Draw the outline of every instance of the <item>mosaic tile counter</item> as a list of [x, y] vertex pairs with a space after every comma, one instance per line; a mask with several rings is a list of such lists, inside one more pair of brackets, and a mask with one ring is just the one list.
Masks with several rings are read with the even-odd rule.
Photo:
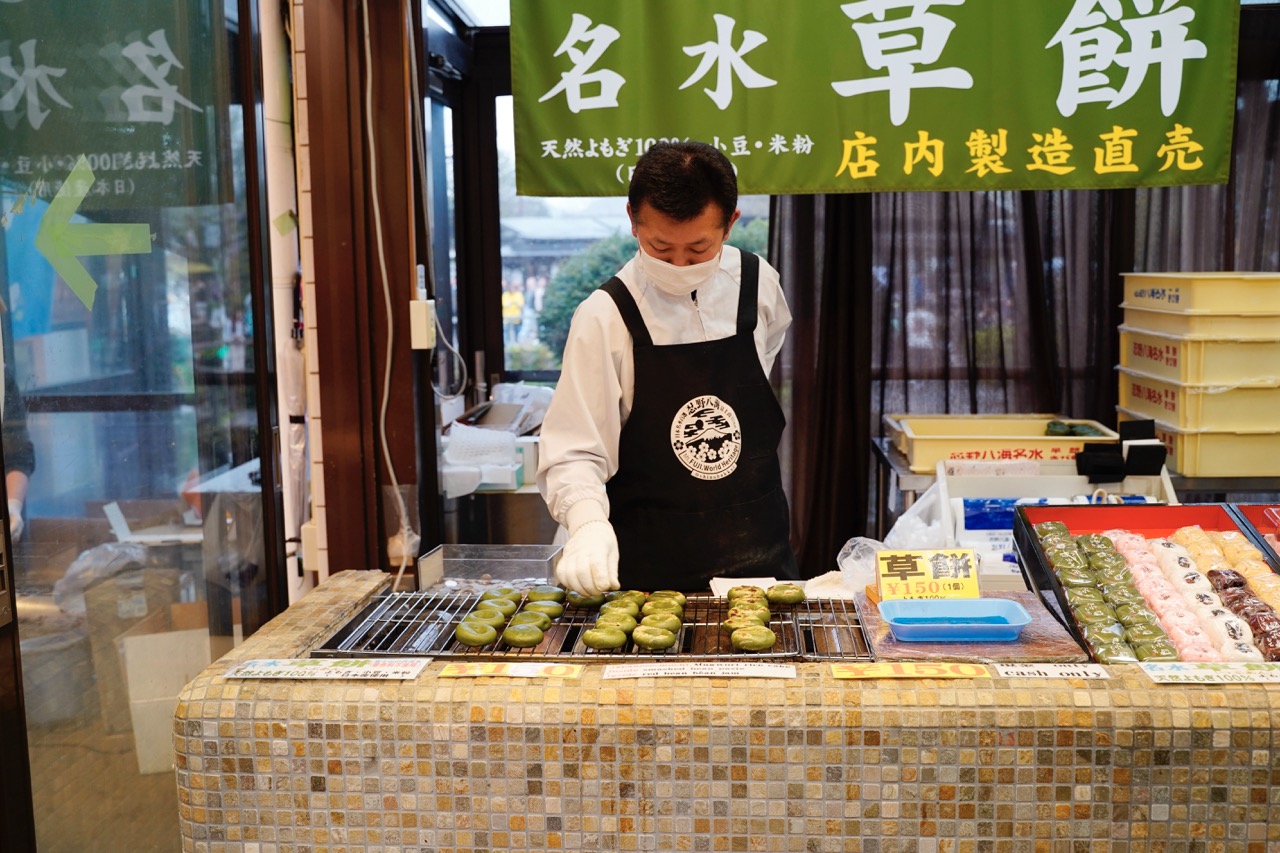
[[1280, 686], [1159, 687], [1129, 667], [1112, 667], [1110, 680], [839, 681], [825, 663], [799, 663], [793, 680], [660, 678], [603, 681], [595, 664], [578, 680], [437, 679], [438, 660], [413, 682], [227, 680], [222, 675], [234, 662], [304, 655], [387, 585], [381, 572], [344, 572], [334, 576], [199, 676], [182, 692], [174, 721], [183, 850], [201, 853], [480, 853], [511, 850], [660, 851], [994, 851], [998, 853], [1092, 853], [1096, 851], [1280, 852]]

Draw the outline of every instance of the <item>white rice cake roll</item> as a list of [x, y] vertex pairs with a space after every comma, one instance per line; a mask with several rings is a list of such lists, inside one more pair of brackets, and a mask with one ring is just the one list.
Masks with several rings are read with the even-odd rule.
[[1253, 634], [1247, 623], [1225, 608], [1211, 608], [1197, 613], [1202, 626], [1214, 645], [1220, 647], [1227, 642], [1253, 642]]
[[1228, 641], [1219, 647], [1219, 652], [1222, 656], [1224, 661], [1233, 662], [1263, 662], [1264, 658], [1259, 649], [1250, 642], [1240, 642]]

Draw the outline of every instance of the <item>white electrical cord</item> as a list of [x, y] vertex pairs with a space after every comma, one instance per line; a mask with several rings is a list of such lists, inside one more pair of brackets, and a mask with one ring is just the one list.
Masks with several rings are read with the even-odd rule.
[[373, 70], [368, 5], [373, 0], [366, 0], [362, 5], [366, 70], [365, 91], [365, 121], [369, 148], [370, 188], [374, 218], [376, 241], [387, 319], [386, 361], [378, 426], [382, 452], [394, 493], [400, 523], [401, 561], [392, 588], [396, 592], [409, 562], [410, 536], [416, 537], [409, 526], [407, 508], [403, 499], [390, 454], [386, 432], [386, 418], [389, 401], [394, 333], [394, 318], [383, 236], [378, 189], [375, 144], [372, 117], [372, 90]]

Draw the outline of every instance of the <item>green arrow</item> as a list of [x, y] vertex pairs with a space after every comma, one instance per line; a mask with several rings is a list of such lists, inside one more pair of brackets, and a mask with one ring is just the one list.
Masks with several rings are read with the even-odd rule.
[[96, 283], [78, 260], [78, 256], [137, 254], [151, 253], [151, 238], [149, 224], [92, 223], [74, 223], [70, 221], [95, 181], [95, 176], [85, 157], [81, 156], [51, 203], [40, 224], [35, 242], [37, 248], [87, 308], [92, 308], [97, 287]]

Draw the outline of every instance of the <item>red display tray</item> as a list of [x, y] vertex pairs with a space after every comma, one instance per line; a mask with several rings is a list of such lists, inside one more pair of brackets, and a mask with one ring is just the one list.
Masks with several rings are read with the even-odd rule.
[[[1073, 536], [1101, 532], [1112, 529], [1122, 529], [1148, 538], [1167, 537], [1180, 528], [1195, 525], [1207, 531], [1238, 531], [1249, 537], [1248, 524], [1242, 524], [1226, 504], [1186, 504], [1182, 505], [1106, 505], [1018, 506], [1015, 517], [1014, 538], [1020, 566], [1029, 588], [1035, 591], [1083, 649], [1089, 650], [1079, 626], [1071, 615], [1063, 587], [1051, 569], [1033, 525], [1048, 521], [1061, 521]], [[1273, 551], [1261, 549], [1273, 571], [1280, 571], [1280, 562]]]

